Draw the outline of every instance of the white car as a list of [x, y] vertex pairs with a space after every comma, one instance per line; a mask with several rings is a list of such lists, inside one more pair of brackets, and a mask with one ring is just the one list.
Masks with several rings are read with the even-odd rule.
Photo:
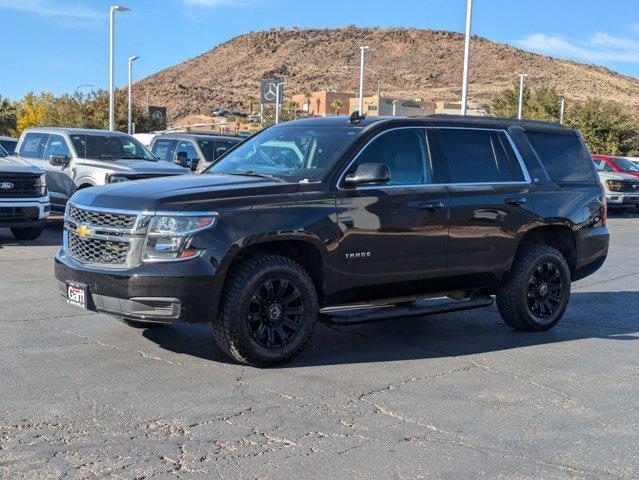
[[606, 172], [598, 168], [599, 177], [605, 190], [608, 207], [612, 209], [617, 208], [622, 209], [635, 208], [639, 208], [639, 178], [631, 175], [614, 172]]

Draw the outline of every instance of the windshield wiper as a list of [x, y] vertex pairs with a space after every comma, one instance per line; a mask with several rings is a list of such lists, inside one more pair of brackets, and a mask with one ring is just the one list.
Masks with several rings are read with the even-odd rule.
[[151, 161], [150, 159], [144, 156], [139, 156], [132, 154], [124, 154], [120, 156], [120, 159], [134, 159], [147, 160]]
[[[258, 177], [276, 181], [279, 182], [285, 182], [285, 180], [268, 174], [251, 171], [247, 171], [243, 172], [218, 172], [230, 175]], [[218, 173], [217, 171], [213, 173]]]

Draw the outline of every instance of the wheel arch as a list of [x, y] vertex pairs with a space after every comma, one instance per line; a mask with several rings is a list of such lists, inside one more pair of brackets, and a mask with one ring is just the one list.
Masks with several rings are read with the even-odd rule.
[[555, 224], [551, 225], [545, 225], [533, 227], [524, 233], [519, 241], [513, 260], [517, 258], [524, 246], [535, 244], [546, 245], [555, 248], [562, 254], [566, 261], [570, 270], [571, 277], [574, 276], [576, 268], [578, 255], [577, 248], [577, 243], [574, 230], [565, 224]]

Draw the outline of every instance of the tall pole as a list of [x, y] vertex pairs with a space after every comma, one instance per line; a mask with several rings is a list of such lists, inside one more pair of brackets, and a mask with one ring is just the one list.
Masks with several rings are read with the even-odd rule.
[[280, 96], [281, 86], [286, 82], [281, 82], [277, 84], [276, 85], [276, 94], [275, 115], [275, 124], [279, 124], [280, 108], [280, 100], [281, 102]]
[[115, 111], [114, 70], [114, 26], [115, 12], [125, 12], [129, 10], [128, 8], [118, 5], [111, 5], [109, 12], [109, 130], [115, 130]]
[[466, 23], [465, 31], [464, 52], [463, 78], [462, 83], [461, 115], [466, 115], [468, 94], [468, 78], [469, 74], [470, 52], [471, 27], [472, 21], [472, 0], [467, 0]]
[[564, 94], [560, 94], [560, 124], [562, 124], [563, 126], [564, 120], [565, 98]]
[[133, 62], [140, 58], [137, 56], [133, 56], [128, 59], [128, 123], [127, 121], [128, 128], [128, 132], [130, 135], [134, 133], [133, 131], [132, 118], [132, 66]]
[[518, 105], [518, 119], [522, 119], [523, 103], [524, 78], [528, 75], [526, 74], [519, 74], [520, 80], [519, 96]]
[[365, 51], [371, 47], [368, 46], [360, 46], [360, 71], [359, 94], [359, 114], [362, 115], [363, 113], [363, 107], [364, 85], [364, 81], [365, 77], [364, 73], [365, 69]]

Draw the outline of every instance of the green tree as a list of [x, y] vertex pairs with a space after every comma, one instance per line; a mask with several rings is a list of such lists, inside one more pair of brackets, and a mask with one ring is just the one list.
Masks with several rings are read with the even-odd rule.
[[[526, 119], [553, 121], [559, 121], [560, 102], [558, 93], [554, 87], [542, 87], [538, 88], [533, 91], [528, 87], [524, 85], [523, 96], [523, 103], [522, 116]], [[490, 114], [497, 116], [511, 118], [516, 118], [518, 113], [519, 97], [519, 85], [515, 84], [512, 88], [505, 91], [494, 99], [490, 106]]]
[[9, 136], [14, 134], [16, 132], [18, 119], [15, 105], [7, 98], [0, 96], [0, 135], [5, 135]]
[[591, 152], [597, 154], [622, 155], [636, 155], [639, 151], [639, 118], [628, 109], [618, 102], [595, 99], [591, 99], [570, 106], [565, 115], [565, 125], [580, 131]]
[[343, 103], [341, 99], [337, 99], [337, 98], [332, 101], [331, 106], [333, 109], [336, 116], [339, 116], [341, 108], [343, 107]]

